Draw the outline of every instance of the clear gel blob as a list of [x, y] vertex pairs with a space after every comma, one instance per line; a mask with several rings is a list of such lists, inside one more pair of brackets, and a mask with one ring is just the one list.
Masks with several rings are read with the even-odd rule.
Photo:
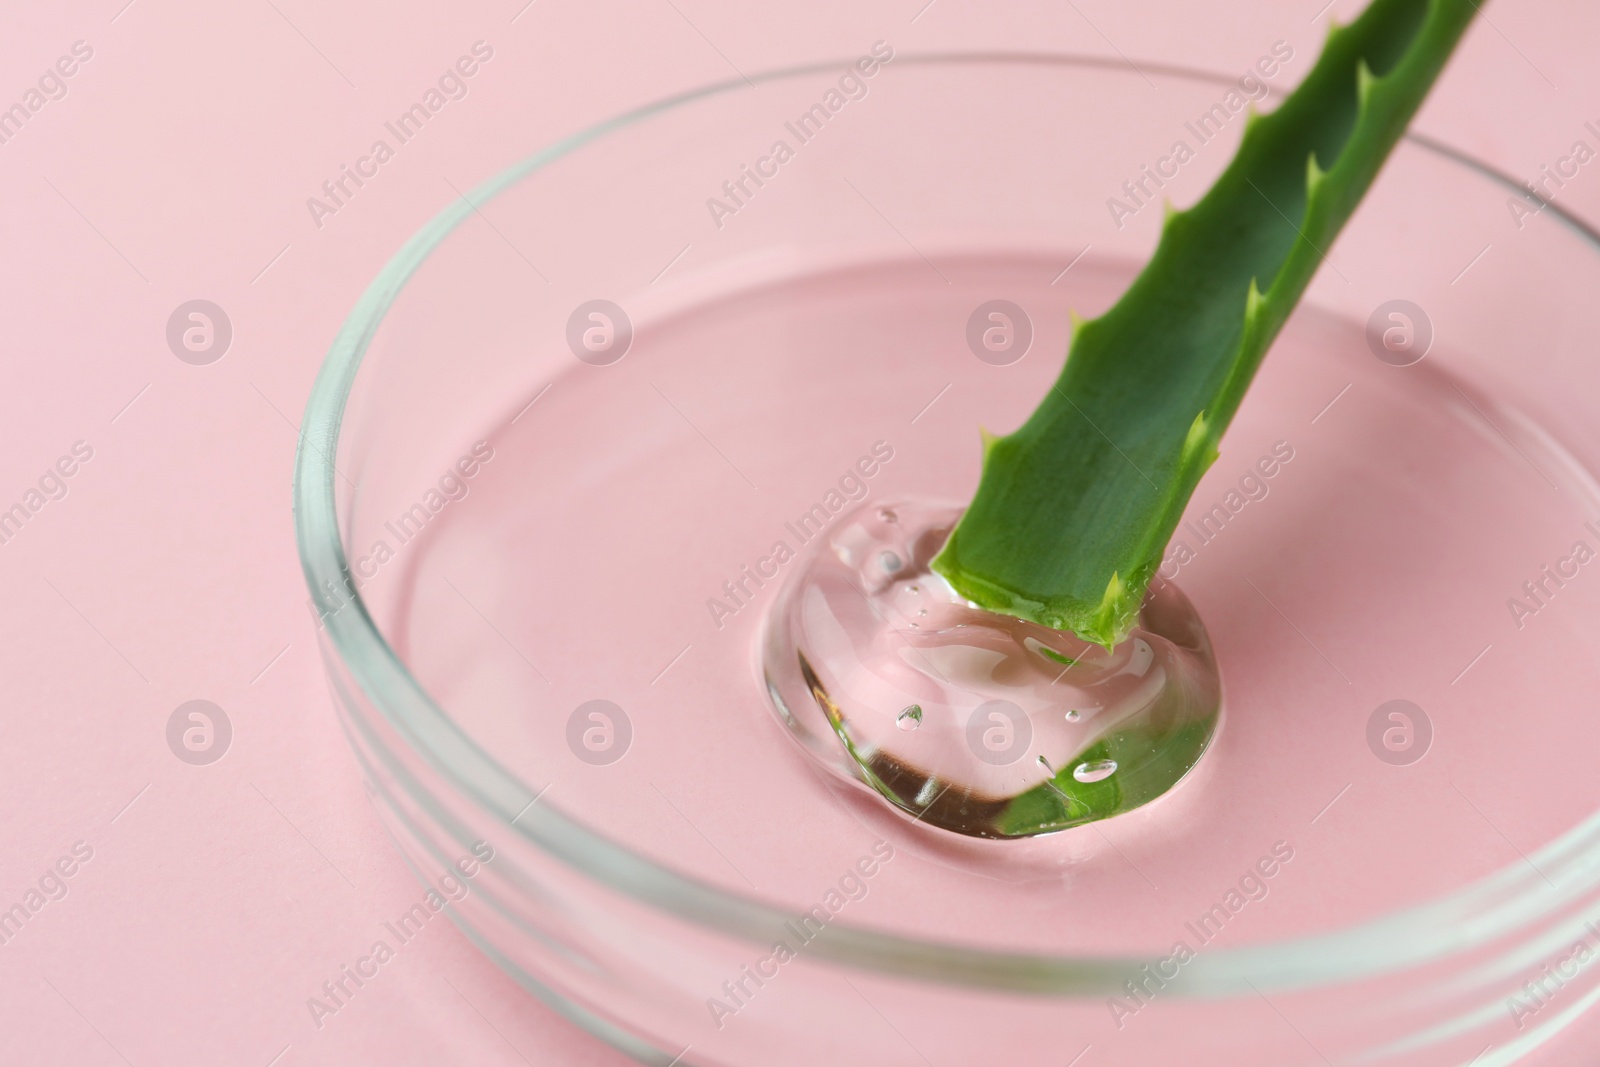
[[1221, 684], [1205, 630], [1189, 601], [1170, 583], [1155, 582], [1131, 635], [1110, 651], [1063, 632], [978, 608], [960, 597], [929, 565], [962, 512], [959, 506], [897, 500], [848, 512], [815, 538], [778, 595], [762, 637], [763, 666], [768, 690], [781, 719], [811, 754], [837, 773], [861, 782], [923, 823], [977, 837], [1008, 838], [1045, 834], [1128, 811], [1161, 796], [1193, 768], [1215, 733], [1221, 710]]

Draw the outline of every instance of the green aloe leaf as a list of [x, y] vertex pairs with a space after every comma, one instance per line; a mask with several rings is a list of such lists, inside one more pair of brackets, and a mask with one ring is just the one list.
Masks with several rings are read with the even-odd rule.
[[1036, 411], [1016, 433], [985, 439], [982, 477], [975, 498], [933, 565], [960, 593], [983, 607], [1069, 631], [1109, 647], [1127, 635], [1176, 525], [1263, 357], [1440, 72], [1477, 10], [1475, 0], [1374, 0], [1356, 21], [1331, 33], [1320, 58], [1301, 85], [1271, 115], [1250, 115], [1237, 155], [1206, 195], [1189, 210], [1169, 212], [1154, 256], [1116, 305], [1099, 318], [1075, 323], [1066, 368]]

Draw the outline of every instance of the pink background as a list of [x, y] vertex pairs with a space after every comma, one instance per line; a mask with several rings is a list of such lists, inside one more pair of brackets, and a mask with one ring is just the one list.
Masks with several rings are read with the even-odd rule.
[[[0, 107], [11, 104], [80, 39], [94, 55], [0, 151], [0, 324], [8, 386], [0, 396], [0, 509], [17, 501], [80, 439], [94, 455], [0, 553], [7, 742], [0, 750], [0, 910], [16, 902], [78, 841], [94, 849], [68, 886], [0, 950], [0, 1061], [88, 1064], [622, 1064], [622, 1057], [574, 1030], [514, 986], [443, 922], [433, 923], [319, 1030], [305, 1002], [421, 895], [366, 801], [322, 683], [292, 537], [288, 484], [298, 422], [312, 379], [339, 322], [386, 258], [453, 193], [486, 176], [477, 159], [502, 160], [648, 99], [745, 71], [858, 53], [881, 37], [903, 54], [984, 47], [1127, 56], [1237, 74], [1278, 37], [1313, 55], [1326, 28], [1319, 1], [1211, 0], [1191, 4], [840, 0], [751, 4], [709, 0], [480, 2], [435, 6], [266, 0], [217, 5], [175, 0], [96, 0], [88, 4], [10, 6], [0, 38]], [[1571, 0], [1498, 0], [1471, 34], [1418, 127], [1521, 176], [1533, 176], [1600, 120], [1600, 9]], [[316, 227], [304, 203], [479, 38], [496, 50], [469, 87], [339, 212]], [[209, 367], [182, 363], [166, 348], [165, 323], [175, 306], [200, 297], [220, 303], [234, 324], [231, 350]], [[202, 768], [174, 759], [164, 735], [173, 708], [197, 697], [221, 704], [236, 731], [225, 758]], [[1585, 168], [1558, 202], [1600, 224], [1600, 170]], [[1600, 1032], [1595, 1021], [1547, 1049], [1542, 1062], [1570, 1063]]]

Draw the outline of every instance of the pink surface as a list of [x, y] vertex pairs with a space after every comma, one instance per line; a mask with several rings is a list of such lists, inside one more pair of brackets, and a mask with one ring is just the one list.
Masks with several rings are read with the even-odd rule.
[[[398, 245], [445, 200], [509, 156], [646, 99], [732, 75], [812, 58], [854, 55], [880, 37], [904, 54], [982, 47], [1106, 54], [1236, 72], [1281, 37], [1309, 57], [1326, 29], [1317, 3], [1211, 2], [1193, 5], [931, 3], [738, 5], [707, 0], [578, 5], [551, 0], [408, 9], [369, 4], [331, 11], [296, 0], [251, 0], [228, 9], [169, 0], [115, 0], [72, 12], [9, 11], [0, 44], [0, 106], [18, 100], [82, 40], [72, 75], [0, 148], [7, 375], [0, 426], [0, 508], [22, 501], [62, 456], [92, 454], [0, 549], [9, 732], [0, 765], [6, 819], [0, 910], [39, 887], [52, 896], [0, 950], [0, 979], [10, 1020], [0, 1031], [0, 1062], [127, 1063], [621, 1064], [623, 1060], [534, 1003], [442, 921], [432, 921], [335, 1015], [314, 1022], [305, 1003], [423, 896], [367, 806], [321, 679], [292, 539], [288, 479], [300, 410], [326, 346], [361, 289]], [[1600, 120], [1600, 75], [1591, 64], [1600, 15], [1586, 5], [1492, 3], [1419, 123], [1423, 130], [1531, 178]], [[493, 50], [450, 104], [334, 214], [314, 221], [305, 204], [480, 39]], [[174, 307], [197, 298], [217, 302], [233, 322], [232, 346], [220, 361], [201, 367], [175, 359], [164, 334]], [[175, 758], [166, 740], [172, 710], [195, 698], [219, 703], [233, 723], [231, 748], [219, 763], [194, 767]], [[1558, 201], [1600, 221], [1600, 170], [1585, 168]], [[1549, 1048], [1540, 1062], [1575, 1063], [1600, 1030], [1594, 1021]]]

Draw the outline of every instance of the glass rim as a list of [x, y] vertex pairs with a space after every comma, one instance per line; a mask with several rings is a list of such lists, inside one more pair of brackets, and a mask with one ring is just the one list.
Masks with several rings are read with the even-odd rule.
[[[335, 461], [347, 400], [369, 345], [389, 309], [427, 257], [483, 204], [532, 174], [596, 140], [678, 107], [764, 83], [834, 71], [852, 62], [842, 58], [776, 68], [675, 93], [567, 135], [512, 164], [446, 205], [409, 238], [372, 280], [340, 327], [313, 384], [298, 437], [293, 488], [296, 539], [302, 570], [314, 599], [332, 584], [347, 603], [322, 618], [323, 638], [371, 705], [450, 787], [529, 845], [633, 901], [709, 931], [759, 943], [794, 915], [760, 899], [706, 883], [612, 841], [551, 804], [469, 737], [411, 674], [381, 633], [354, 583], [339, 531]], [[1174, 989], [1180, 995], [1231, 995], [1259, 988], [1291, 988], [1333, 984], [1420, 966], [1473, 951], [1571, 906], [1598, 874], [1533, 903], [1513, 889], [1544, 880], [1531, 871], [1592, 866], [1600, 857], [1600, 809], [1531, 854], [1448, 894], [1334, 930], [1207, 952], [1206, 978]], [[930, 940], [831, 922], [809, 951], [837, 963], [944, 984], [1065, 996], [1113, 991], [1147, 960], [1131, 957], [1017, 953]], [[893, 69], [948, 65], [1047, 66], [1229, 85], [1234, 77], [1180, 65], [1069, 53], [959, 51], [896, 55]], [[1423, 134], [1406, 133], [1404, 141], [1528, 200], [1541, 213], [1547, 211], [1593, 251], [1600, 252], [1600, 232], [1555, 203], [1544, 200], [1495, 167]], [[363, 730], [385, 761], [393, 761], [382, 740]], [[437, 815], [437, 800], [425, 792], [414, 799]]]

